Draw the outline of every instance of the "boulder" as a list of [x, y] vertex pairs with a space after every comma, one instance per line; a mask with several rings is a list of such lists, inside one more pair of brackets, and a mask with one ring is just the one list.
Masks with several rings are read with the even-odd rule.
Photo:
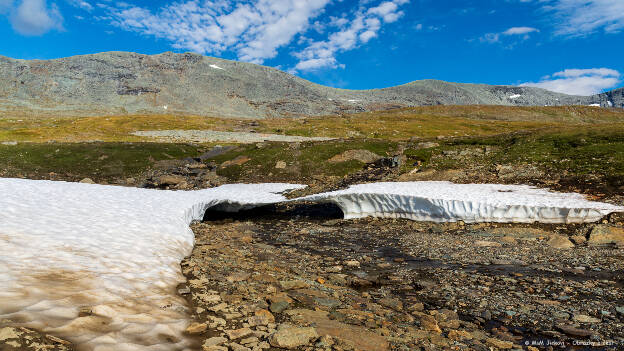
[[366, 164], [374, 162], [382, 158], [382, 157], [370, 151], [362, 149], [356, 149], [352, 150], [348, 150], [329, 159], [329, 162], [334, 163], [344, 162], [354, 160], [356, 160]]
[[611, 226], [607, 225], [597, 225], [591, 230], [590, 234], [588, 244], [592, 246], [615, 244], [619, 246], [624, 246], [624, 228]]
[[574, 248], [575, 245], [570, 241], [568, 237], [556, 234], [551, 236], [547, 243], [549, 246], [558, 249], [567, 249]]
[[157, 180], [158, 184], [162, 186], [169, 186], [173, 185], [174, 186], [187, 181], [184, 177], [175, 175], [163, 175], [165, 176], [160, 176]]
[[225, 168], [231, 166], [238, 165], [242, 165], [249, 161], [250, 159], [249, 157], [245, 156], [239, 156], [231, 160], [223, 162], [221, 165], [222, 168]]
[[308, 345], [312, 341], [318, 338], [319, 336], [314, 327], [296, 327], [288, 325], [282, 325], [280, 329], [270, 336], [269, 342], [272, 346], [281, 348], [292, 349], [296, 349], [300, 347]]

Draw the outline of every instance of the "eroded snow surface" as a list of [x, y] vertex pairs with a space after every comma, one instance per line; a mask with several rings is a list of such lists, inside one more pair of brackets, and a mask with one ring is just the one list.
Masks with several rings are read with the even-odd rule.
[[462, 220], [466, 222], [509, 222], [528, 223], [532, 222], [553, 223], [576, 223], [597, 221], [609, 213], [624, 211], [624, 207], [619, 207], [604, 203], [587, 201], [581, 194], [567, 193], [559, 193], [524, 185], [470, 184], [456, 184], [448, 182], [431, 181], [431, 182], [376, 183], [355, 185], [347, 189], [305, 197], [306, 201], [322, 201], [336, 203], [342, 210], [346, 218], [356, 218], [369, 216], [380, 217], [405, 218], [423, 221], [445, 222]]
[[[191, 192], [164, 191], [74, 183], [9, 179], [0, 179], [0, 319], [11, 319], [23, 326], [31, 327], [66, 338], [74, 342], [83, 350], [160, 350], [167, 351], [184, 350], [188, 345], [182, 334], [188, 323], [185, 302], [175, 292], [176, 286], [185, 280], [180, 271], [180, 261], [191, 253], [194, 237], [188, 225], [192, 220], [201, 219], [207, 208], [219, 204], [233, 210], [241, 207], [278, 202], [286, 199], [278, 193], [300, 186], [286, 184], [228, 185], [217, 188]], [[79, 317], [80, 306], [92, 311], [91, 315]]]

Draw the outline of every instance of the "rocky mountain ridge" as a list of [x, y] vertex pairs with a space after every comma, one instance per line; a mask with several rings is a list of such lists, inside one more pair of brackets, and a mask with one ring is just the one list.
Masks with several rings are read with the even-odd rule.
[[559, 105], [594, 105], [624, 108], [624, 88], [593, 96], [572, 96], [529, 87], [450, 83], [436, 80], [423, 80], [389, 88], [366, 90], [351, 90], [331, 88], [313, 83], [273, 68], [247, 63], [225, 60], [191, 53], [179, 54], [168, 52], [156, 55], [147, 55], [125, 52], [108, 52], [49, 60], [23, 60], [0, 57], [0, 113], [25, 112], [32, 114], [77, 115], [92, 115], [138, 113], [175, 113], [227, 117], [259, 118], [311, 116], [361, 112], [424, 105], [463, 105], [476, 104], [530, 106]]

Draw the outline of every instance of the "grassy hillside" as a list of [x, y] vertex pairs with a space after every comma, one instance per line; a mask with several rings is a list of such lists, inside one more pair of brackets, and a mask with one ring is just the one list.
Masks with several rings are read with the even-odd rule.
[[250, 131], [265, 133], [306, 136], [372, 138], [392, 140], [405, 140], [413, 137], [424, 138], [443, 136], [484, 136], [516, 131], [559, 128], [574, 125], [584, 126], [590, 124], [624, 122], [624, 110], [577, 106], [567, 107], [516, 107], [494, 106], [430, 106], [377, 112], [296, 119], [285, 118], [256, 120], [178, 115], [132, 115], [74, 118], [52, 118], [34, 119], [11, 117], [0, 117], [0, 141], [18, 141], [41, 142], [54, 141], [67, 142], [102, 141], [130, 142], [149, 141], [149, 139], [131, 135], [131, 133], [139, 130], [206, 129], [221, 131]]
[[[251, 182], [282, 181], [318, 184], [321, 188], [343, 186], [348, 183], [372, 180], [448, 180], [461, 182], [534, 183], [567, 190], [579, 190], [594, 193], [624, 194], [624, 111], [585, 107], [564, 107], [436, 106], [351, 115], [300, 119], [273, 119], [254, 121], [185, 116], [146, 115], [32, 120], [0, 119], [0, 176], [23, 176], [31, 178], [50, 178], [50, 171], [59, 179], [76, 180], [86, 177], [114, 183], [129, 177], [148, 180], [150, 172], [169, 161], [199, 156], [215, 144], [163, 143], [131, 135], [136, 130], [205, 129], [310, 136], [328, 136], [338, 138], [328, 142], [238, 144], [225, 152], [203, 160], [216, 175], [230, 182]], [[365, 149], [383, 157], [400, 156], [401, 168], [383, 169], [353, 159], [328, 163], [329, 159], [346, 151]]]

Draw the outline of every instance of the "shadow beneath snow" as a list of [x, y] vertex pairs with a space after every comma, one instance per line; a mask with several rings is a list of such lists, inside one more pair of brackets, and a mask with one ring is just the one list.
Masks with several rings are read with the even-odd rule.
[[261, 219], [278, 219], [297, 220], [302, 219], [316, 221], [323, 221], [333, 219], [344, 219], [343, 211], [336, 205], [332, 203], [304, 203], [281, 203], [262, 206], [237, 212], [227, 212], [218, 207], [209, 208], [205, 213], [203, 219], [204, 222], [210, 222], [228, 220], [241, 221], [245, 221]]

